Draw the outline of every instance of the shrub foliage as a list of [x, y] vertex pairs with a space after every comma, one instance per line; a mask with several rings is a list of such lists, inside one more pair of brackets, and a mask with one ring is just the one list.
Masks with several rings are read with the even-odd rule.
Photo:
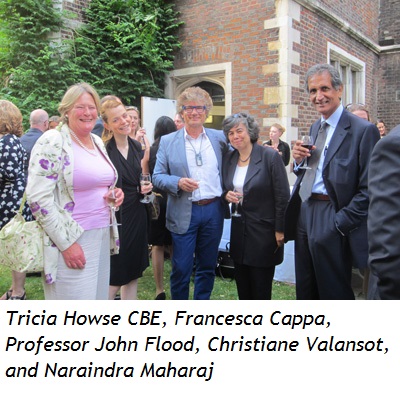
[[[91, 0], [83, 14], [84, 24], [73, 30], [68, 23], [72, 16], [61, 12], [56, 6], [57, 1], [47, 0], [3, 0], [0, 5], [0, 96], [14, 102], [21, 110], [26, 118], [34, 108], [43, 108], [51, 114], [56, 113], [58, 104], [67, 87], [76, 82], [85, 81], [95, 86], [100, 95], [116, 94], [127, 104], [138, 104], [141, 96], [163, 97], [163, 90], [165, 73], [172, 69], [174, 52], [180, 45], [176, 36], [177, 29], [181, 23], [171, 1], [151, 0]], [[72, 34], [68, 39], [59, 40], [61, 29]]]

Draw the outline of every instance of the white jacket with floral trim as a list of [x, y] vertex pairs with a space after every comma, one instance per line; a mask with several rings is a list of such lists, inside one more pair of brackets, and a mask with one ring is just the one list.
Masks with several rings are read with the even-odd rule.
[[[44, 248], [44, 270], [46, 283], [50, 284], [56, 281], [57, 267], [59, 254], [71, 246], [82, 234], [84, 230], [72, 217], [74, 206], [73, 180], [74, 160], [71, 139], [68, 126], [64, 124], [60, 130], [54, 129], [45, 132], [37, 141], [32, 150], [29, 166], [28, 181], [26, 189], [27, 199], [33, 214], [45, 231]], [[102, 140], [98, 136], [91, 134], [96, 145], [113, 168], [117, 179], [117, 172], [108, 156]], [[119, 244], [118, 232], [116, 228], [111, 230], [111, 254], [118, 254]]]

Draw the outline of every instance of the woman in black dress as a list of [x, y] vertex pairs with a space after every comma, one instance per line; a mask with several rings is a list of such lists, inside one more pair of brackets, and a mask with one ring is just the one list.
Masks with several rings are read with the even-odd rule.
[[[170, 258], [172, 255], [172, 240], [171, 235], [166, 226], [166, 213], [167, 193], [157, 188], [153, 190], [163, 196], [158, 198], [160, 202], [160, 214], [158, 220], [151, 220], [151, 225], [149, 242], [152, 246], [152, 263], [154, 276], [156, 287], [156, 300], [165, 300], [166, 296], [164, 290], [163, 280], [164, 264], [164, 255], [165, 247], [169, 248]], [[155, 166], [157, 153], [161, 137], [177, 130], [175, 123], [169, 116], [163, 116], [158, 118], [155, 124], [154, 135], [154, 142], [150, 149], [149, 171], [152, 175]]]
[[[103, 140], [105, 141], [108, 154], [118, 172], [118, 179], [117, 186], [122, 189], [125, 195], [124, 201], [117, 214], [117, 220], [121, 225], [119, 226], [120, 248], [119, 254], [111, 256], [111, 265], [109, 298], [114, 300], [116, 293], [121, 290], [121, 300], [132, 300], [137, 299], [137, 288], [138, 280], [149, 265], [148, 246], [148, 218], [145, 204], [139, 202], [142, 197], [140, 186], [141, 162], [142, 151], [140, 143], [130, 138], [129, 134], [131, 130], [131, 120], [123, 104], [116, 100], [108, 100], [102, 104], [101, 113], [104, 124]], [[146, 190], [152, 190], [151, 184]]]

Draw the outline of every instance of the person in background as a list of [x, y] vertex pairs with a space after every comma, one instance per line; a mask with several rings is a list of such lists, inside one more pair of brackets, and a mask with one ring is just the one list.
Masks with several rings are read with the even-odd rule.
[[399, 244], [400, 226], [399, 222], [400, 210], [400, 160], [399, 156], [400, 142], [400, 125], [398, 125], [377, 143], [372, 153], [369, 169], [369, 180], [368, 187], [370, 199], [368, 218], [369, 266], [371, 270], [371, 276], [377, 280], [377, 291], [370, 284], [368, 299], [400, 300], [400, 248]]
[[[165, 300], [166, 298], [163, 281], [164, 275], [164, 256], [166, 248], [168, 248], [170, 257], [172, 259], [172, 240], [171, 235], [166, 226], [166, 214], [167, 194], [166, 192], [155, 187], [154, 191], [160, 194], [163, 197], [158, 197], [160, 208], [160, 214], [157, 220], [152, 220], [151, 223], [149, 243], [152, 247], [151, 253], [153, 270], [156, 287], [156, 300]], [[150, 173], [153, 174], [156, 161], [156, 157], [161, 138], [165, 135], [176, 131], [176, 126], [173, 120], [170, 117], [162, 116], [156, 120], [154, 131], [154, 142], [150, 149], [150, 156], [149, 165]]]
[[375, 124], [377, 127], [379, 131], [380, 135], [381, 138], [385, 136], [386, 136], [387, 132], [386, 126], [383, 120], [381, 119], [377, 119], [376, 124]]
[[28, 202], [36, 220], [40, 223], [45, 232], [44, 245], [44, 256], [46, 260], [43, 277], [45, 299], [82, 300], [108, 299], [110, 267], [110, 252], [117, 253], [119, 246], [118, 231], [110, 228], [113, 211], [106, 200], [113, 189], [115, 196], [115, 206], [119, 208], [124, 198], [124, 192], [119, 188], [115, 188], [117, 173], [106, 151], [101, 139], [91, 133], [97, 119], [100, 105], [100, 100], [94, 88], [86, 83], [80, 83], [70, 87], [66, 92], [58, 108], [62, 121], [57, 129], [48, 131], [39, 138], [32, 150], [29, 168], [29, 177], [26, 191]]
[[49, 119], [49, 124], [48, 129], [56, 129], [60, 122], [61, 121], [59, 116], [51, 116]]
[[177, 112], [174, 118], [174, 122], [176, 126], [176, 130], [179, 130], [183, 128], [184, 126], [184, 121], [181, 114]]
[[34, 145], [38, 139], [44, 132], [48, 130], [49, 126], [49, 120], [48, 113], [44, 110], [38, 109], [31, 112], [30, 117], [30, 128], [20, 139], [21, 143], [25, 149], [28, 158], [28, 162], [26, 166], [26, 175], [28, 171], [28, 166], [32, 149]]
[[[26, 183], [25, 166], [27, 162], [27, 155], [19, 139], [23, 132], [22, 121], [23, 119], [20, 110], [11, 102], [4, 100], [0, 100], [0, 229], [8, 223], [15, 215], [18, 211], [20, 207]], [[26, 274], [12, 271], [12, 286], [1, 298], [1, 300], [26, 300], [26, 293], [24, 287]], [[27, 222], [33, 218], [26, 203], [23, 215]]]
[[194, 299], [209, 299], [213, 288], [219, 244], [222, 236], [225, 202], [221, 199], [222, 191], [222, 157], [228, 150], [228, 145], [222, 132], [212, 129], [204, 128], [204, 123], [213, 104], [210, 95], [200, 87], [189, 87], [177, 99], [177, 110], [182, 113], [185, 124], [184, 128], [162, 137], [160, 143], [153, 175], [153, 185], [168, 193], [166, 217], [168, 230], [171, 232], [173, 245], [172, 270], [170, 279], [172, 299], [188, 299], [190, 282], [195, 258], [196, 262], [194, 279]]
[[[294, 186], [285, 217], [297, 229], [295, 237], [296, 298], [305, 300], [320, 299], [355, 299], [351, 284], [352, 266], [365, 265], [368, 254], [367, 236], [368, 192], [368, 169], [371, 153], [379, 137], [377, 127], [345, 110], [341, 102], [343, 84], [338, 71], [329, 64], [317, 64], [310, 68], [305, 77], [306, 89], [311, 103], [322, 116], [311, 126], [310, 136], [315, 139], [311, 150], [302, 146], [302, 140], [297, 140], [293, 148], [294, 170], [298, 177]], [[301, 169], [307, 157], [309, 169]]]
[[129, 136], [140, 143], [143, 154], [142, 159], [142, 169], [143, 173], [149, 173], [149, 168], [148, 163], [149, 165], [150, 149], [150, 144], [146, 135], [146, 130], [140, 126], [141, 121], [140, 117], [140, 113], [138, 108], [134, 106], [127, 106], [126, 109], [128, 114], [131, 118], [131, 132]]
[[265, 146], [269, 146], [276, 150], [281, 156], [285, 166], [289, 165], [290, 157], [290, 148], [288, 144], [280, 139], [280, 138], [285, 131], [284, 127], [277, 123], [271, 124], [270, 133], [270, 140], [262, 143]]
[[283, 260], [284, 230], [284, 215], [290, 192], [286, 170], [277, 151], [270, 147], [264, 147], [257, 144], [259, 136], [259, 126], [253, 117], [245, 113], [237, 113], [226, 118], [223, 122], [223, 130], [230, 144], [235, 150], [224, 155], [223, 172], [223, 181], [226, 201], [238, 204], [238, 199], [234, 189], [243, 195], [242, 204], [239, 217], [232, 217], [230, 240], [230, 254], [235, 264], [235, 279], [240, 300], [270, 300], [272, 292], [272, 283], [276, 265], [280, 264]]
[[[101, 115], [105, 129], [103, 136], [109, 156], [118, 171], [117, 186], [122, 188], [125, 195], [124, 203], [117, 213], [117, 220], [121, 225], [119, 226], [120, 248], [119, 254], [111, 256], [111, 271], [110, 276], [109, 299], [114, 299], [119, 290], [122, 300], [137, 300], [138, 280], [149, 265], [148, 244], [148, 219], [146, 205], [140, 202], [142, 194], [146, 194], [140, 186], [142, 153], [140, 143], [130, 138], [131, 126], [131, 119], [122, 103], [118, 100], [108, 100], [101, 105]], [[152, 191], [152, 184], [146, 188], [146, 192]]]
[[[28, 175], [28, 168], [31, 152], [33, 147], [37, 140], [44, 132], [48, 130], [49, 126], [49, 119], [48, 114], [45, 110], [41, 109], [36, 109], [31, 112], [30, 117], [30, 128], [20, 139], [21, 143], [23, 146], [27, 154], [27, 162], [25, 166], [26, 179]], [[40, 275], [40, 273], [27, 274], [29, 275]], [[25, 285], [25, 277], [23, 281]], [[22, 274], [20, 278], [22, 281]]]
[[[92, 131], [92, 133], [100, 137], [101, 138], [103, 134], [104, 128], [103, 122], [101, 116], [98, 116], [94, 127]], [[105, 101], [110, 100], [117, 100], [121, 102], [121, 101], [117, 96], [113, 95], [106, 95], [100, 99], [100, 105], [102, 105]]]
[[348, 104], [346, 107], [347, 110], [353, 114], [359, 116], [359, 117], [368, 121], [370, 121], [369, 112], [365, 106], [361, 104], [357, 104], [355, 103], [353, 104]]
[[[358, 275], [362, 278], [362, 293], [364, 298], [367, 299], [368, 297], [368, 293], [372, 290], [376, 293], [376, 280], [374, 276], [371, 276], [370, 271], [367, 264], [359, 265], [358, 269], [359, 271]], [[353, 114], [365, 120], [370, 121], [369, 112], [366, 107], [362, 104], [355, 103], [353, 104], [346, 105], [346, 109]], [[357, 272], [357, 269], [353, 269], [353, 272]], [[371, 289], [369, 289], [369, 285], [371, 285]], [[353, 277], [357, 276], [353, 274]], [[352, 288], [354, 289], [355, 284]]]

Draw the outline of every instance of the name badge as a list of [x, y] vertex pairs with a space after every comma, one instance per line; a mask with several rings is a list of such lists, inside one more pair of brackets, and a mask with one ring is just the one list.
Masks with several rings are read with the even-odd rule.
[[203, 165], [202, 160], [202, 158], [201, 153], [195, 155], [196, 164], [197, 166], [201, 166]]

